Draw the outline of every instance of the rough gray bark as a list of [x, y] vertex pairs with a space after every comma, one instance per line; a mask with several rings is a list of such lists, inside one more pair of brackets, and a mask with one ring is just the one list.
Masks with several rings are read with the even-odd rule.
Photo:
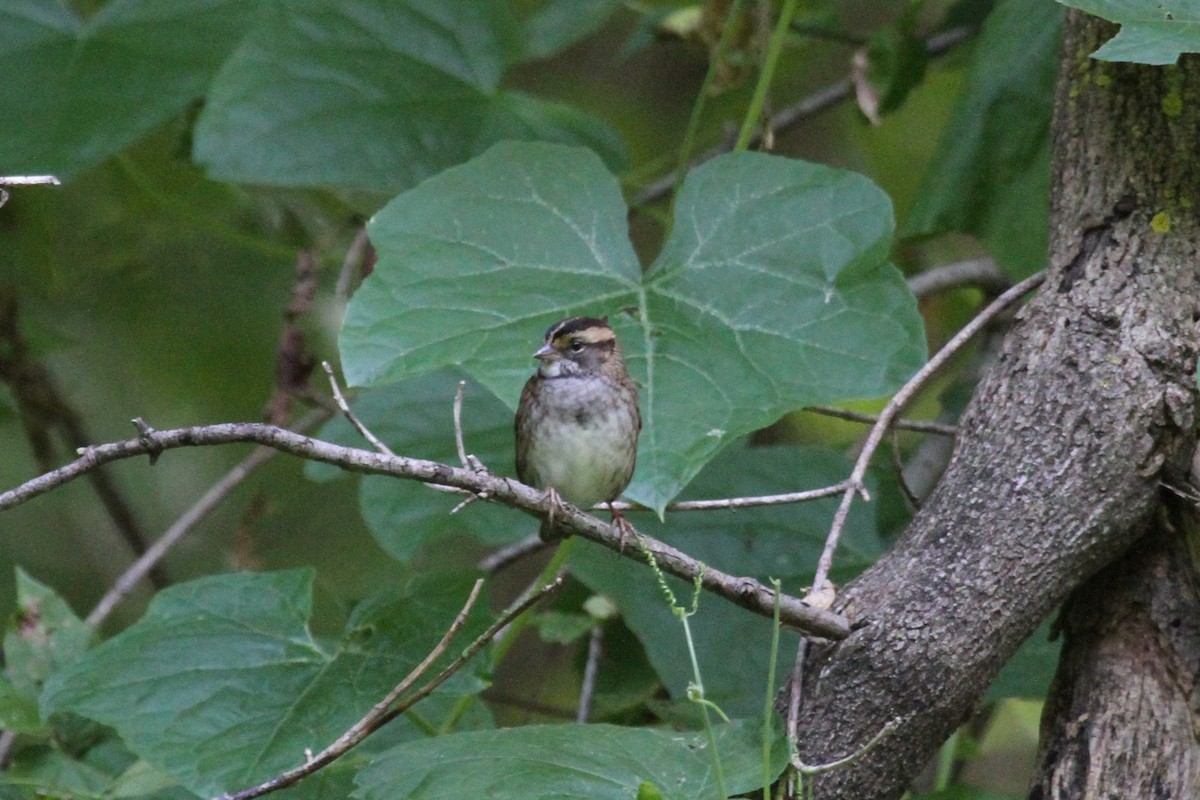
[[[1103, 797], [1179, 798], [1200, 796], [1200, 707], [1197, 703], [1197, 677], [1200, 672], [1200, 584], [1189, 545], [1198, 542], [1194, 512], [1178, 503], [1166, 504], [1150, 522], [1148, 537], [1073, 594], [1063, 613], [1064, 651], [1043, 717], [1040, 772], [1030, 798], [1080, 798]], [[1111, 193], [1125, 190], [1140, 205], [1163, 215], [1131, 242], [1114, 241], [1134, 268], [1176, 276], [1178, 291], [1196, 297], [1196, 274], [1200, 267], [1200, 225], [1194, 200], [1200, 196], [1200, 113], [1194, 104], [1200, 90], [1200, 59], [1186, 56], [1177, 68], [1076, 64], [1068, 67], [1074, 81], [1058, 101], [1069, 106], [1058, 131], [1064, 166], [1064, 198], [1087, 200], [1106, 185]], [[1099, 22], [1079, 20], [1067, 36], [1065, 53], [1080, 52], [1106, 31]]]
[[1030, 795], [1031, 800], [1104, 797], [1157, 799], [1194, 797], [1200, 794], [1200, 709], [1197, 705], [1197, 678], [1200, 673], [1200, 582], [1187, 541], [1200, 542], [1194, 511], [1178, 502], [1170, 515], [1165, 510], [1152, 521], [1150, 534], [1072, 595], [1064, 611], [1062, 625], [1065, 644], [1059, 668], [1044, 711], [1039, 776]]
[[827, 762], [857, 750], [893, 719], [899, 726], [864, 757], [816, 780], [820, 800], [897, 798], [949, 733], [973, 711], [996, 672], [1040, 621], [1084, 581], [1133, 545], [1160, 503], [1160, 478], [1171, 470], [1183, 471], [1194, 444], [1200, 286], [1198, 153], [1200, 64], [1191, 59], [1177, 69], [1105, 64], [1087, 57], [1113, 29], [1076, 12], [1068, 17], [1056, 107], [1050, 271], [1041, 291], [1022, 311], [997, 364], [981, 384], [961, 423], [955, 454], [938, 488], [890, 553], [842, 592], [837, 607], [862, 626], [844, 642], [815, 650], [807, 666], [800, 726], [800, 754], [809, 764]]

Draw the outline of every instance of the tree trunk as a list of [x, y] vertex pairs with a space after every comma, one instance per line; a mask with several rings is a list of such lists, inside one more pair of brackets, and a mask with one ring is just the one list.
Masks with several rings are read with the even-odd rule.
[[[980, 385], [962, 420], [954, 457], [938, 487], [891, 552], [844, 590], [837, 606], [860, 626], [845, 642], [814, 649], [806, 667], [798, 746], [805, 762], [818, 765], [854, 753], [893, 719], [897, 727], [860, 758], [817, 779], [815, 795], [823, 800], [897, 798], [948, 735], [972, 713], [995, 674], [1037, 624], [1085, 580], [1126, 551], [1142, 534], [1160, 505], [1160, 480], [1184, 473], [1194, 445], [1197, 352], [1200, 347], [1200, 223], [1200, 61], [1187, 57], [1177, 69], [1111, 64], [1087, 57], [1114, 29], [1094, 18], [1072, 11], [1066, 23], [1055, 115], [1050, 267], [1043, 288], [1022, 311], [996, 365]], [[1191, 788], [1175, 786], [1170, 797], [1186, 797]]]
[[1130, 798], [1185, 798], [1200, 795], [1200, 707], [1196, 706], [1197, 678], [1200, 673], [1200, 583], [1188, 542], [1200, 544], [1195, 513], [1178, 502], [1171, 517], [1165, 508], [1152, 522], [1150, 531], [1125, 557], [1108, 566], [1072, 595], [1063, 613], [1064, 652], [1044, 711], [1039, 775], [1030, 800], [1107, 797]]

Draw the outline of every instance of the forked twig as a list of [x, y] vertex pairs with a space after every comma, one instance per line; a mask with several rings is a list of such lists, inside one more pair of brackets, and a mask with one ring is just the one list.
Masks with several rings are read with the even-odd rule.
[[463, 628], [483, 586], [483, 579], [478, 579], [465, 604], [440, 641], [421, 662], [363, 717], [337, 739], [334, 743], [310, 758], [302, 765], [256, 786], [233, 793], [221, 794], [217, 800], [250, 800], [293, 785], [339, 758], [389, 721], [410, 708], [453, 674], [494, 637], [496, 632], [513, 618], [560, 586], [561, 581], [548, 585], [521, 604], [508, 610], [431, 681], [406, 698], [398, 706], [392, 707], [446, 651], [453, 640]]
[[322, 361], [321, 365], [327, 376], [335, 402], [342, 413], [359, 434], [378, 451], [390, 456], [395, 456], [394, 452], [368, 429], [351, 410], [340, 388], [332, 367], [328, 361]]

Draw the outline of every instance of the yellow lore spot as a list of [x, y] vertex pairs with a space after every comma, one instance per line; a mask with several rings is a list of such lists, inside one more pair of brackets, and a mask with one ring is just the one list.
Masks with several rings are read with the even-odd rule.
[[1164, 234], [1170, 231], [1171, 225], [1169, 214], [1164, 211], [1158, 213], [1151, 219], [1150, 224], [1153, 231], [1160, 234]]

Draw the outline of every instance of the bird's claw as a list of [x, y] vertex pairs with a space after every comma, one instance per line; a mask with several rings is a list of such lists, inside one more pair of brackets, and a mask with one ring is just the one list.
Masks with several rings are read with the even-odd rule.
[[620, 537], [619, 548], [619, 552], [623, 555], [625, 548], [627, 537], [635, 534], [634, 528], [622, 512], [614, 507], [610, 501], [607, 505], [612, 517], [612, 527], [618, 531]]

